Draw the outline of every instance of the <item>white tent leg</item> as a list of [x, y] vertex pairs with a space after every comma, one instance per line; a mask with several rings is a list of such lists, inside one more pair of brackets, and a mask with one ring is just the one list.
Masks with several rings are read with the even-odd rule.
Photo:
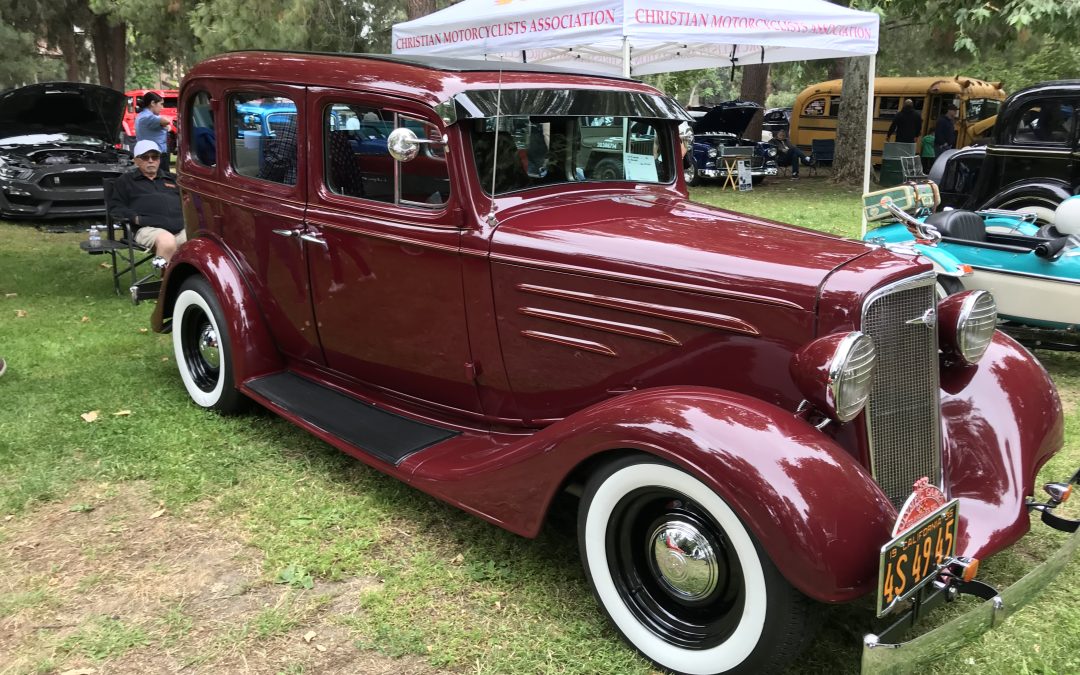
[[[870, 55], [868, 70], [868, 86], [866, 120], [866, 138], [864, 159], [863, 194], [868, 193], [870, 189], [870, 181], [872, 166], [873, 127], [874, 117], [874, 83], [876, 75], [876, 55]], [[861, 237], [867, 233], [867, 223], [865, 210], [861, 209], [862, 213], [861, 228]]]
[[622, 44], [623, 77], [630, 78], [631, 74], [631, 54], [629, 38], [624, 36], [622, 42]]

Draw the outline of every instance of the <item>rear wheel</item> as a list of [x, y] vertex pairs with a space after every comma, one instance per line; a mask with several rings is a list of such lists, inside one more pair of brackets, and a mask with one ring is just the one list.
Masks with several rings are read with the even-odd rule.
[[596, 163], [593, 173], [594, 180], [620, 180], [624, 178], [622, 162], [612, 158], [605, 158]]
[[726, 502], [707, 486], [680, 469], [645, 456], [629, 456], [608, 465], [590, 479], [581, 502], [578, 527], [579, 544], [585, 570], [600, 603], [625, 640], [658, 665], [672, 671], [695, 674], [776, 672], [799, 653], [813, 633], [809, 620], [815, 605], [785, 581]]
[[182, 380], [189, 395], [196, 404], [225, 413], [238, 412], [244, 408], [247, 400], [234, 386], [231, 347], [226, 320], [212, 287], [204, 278], [196, 276], [185, 280], [181, 286], [173, 308], [172, 331], [175, 357]]

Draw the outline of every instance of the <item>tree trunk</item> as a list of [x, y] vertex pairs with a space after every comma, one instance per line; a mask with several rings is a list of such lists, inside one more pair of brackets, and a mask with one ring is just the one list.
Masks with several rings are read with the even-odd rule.
[[866, 116], [869, 61], [870, 57], [855, 57], [846, 59], [845, 72], [841, 94], [842, 103], [837, 123], [836, 146], [833, 173], [834, 182], [861, 186], [863, 179], [863, 169], [866, 138]]
[[90, 28], [94, 56], [98, 78], [98, 83], [107, 87], [112, 87], [112, 69], [110, 65], [110, 52], [108, 48], [109, 40], [109, 28], [106, 18], [101, 15], [94, 15]]
[[[741, 100], [750, 101], [764, 105], [766, 100], [768, 80], [770, 69], [770, 64], [754, 64], [743, 67], [741, 87], [739, 96]], [[743, 134], [746, 139], [760, 140], [763, 120], [763, 114], [756, 114]]]
[[408, 20], [416, 19], [425, 16], [434, 12], [436, 8], [435, 0], [406, 0], [406, 11]]
[[75, 35], [73, 30], [59, 32], [57, 39], [62, 53], [66, 68], [66, 80], [72, 82], [77, 82], [81, 81], [81, 77], [79, 65], [79, 56], [75, 41]]
[[124, 92], [126, 88], [127, 50], [126, 33], [126, 23], [119, 22], [109, 28], [109, 62], [111, 73], [111, 86], [119, 91]]

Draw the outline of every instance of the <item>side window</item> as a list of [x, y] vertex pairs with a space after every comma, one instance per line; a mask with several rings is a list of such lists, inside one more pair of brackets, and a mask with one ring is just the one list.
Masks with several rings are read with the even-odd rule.
[[1043, 99], [1026, 104], [1015, 118], [1009, 134], [1011, 142], [1019, 144], [1043, 144], [1066, 145], [1070, 140], [1075, 122], [1075, 107], [1072, 101], [1058, 99]]
[[825, 115], [825, 98], [814, 98], [806, 104], [802, 113], [803, 116], [812, 117], [820, 117]]
[[209, 94], [203, 90], [195, 94], [191, 100], [186, 128], [189, 134], [189, 141], [191, 153], [197, 163], [209, 167], [216, 166], [216, 137], [214, 129], [214, 123]]
[[835, 117], [839, 117], [841, 104], [841, 97], [837, 96], [830, 97], [829, 111], [827, 116], [831, 118]]
[[902, 98], [898, 96], [883, 96], [880, 99], [878, 116], [884, 118], [893, 118], [899, 113]]
[[257, 93], [239, 93], [229, 97], [230, 133], [232, 141], [232, 165], [238, 174], [294, 186], [297, 179], [297, 107], [291, 99]]
[[[399, 163], [401, 182], [400, 202], [431, 208], [439, 208], [448, 201], [450, 193], [450, 183], [444, 145], [423, 144], [416, 158], [409, 162]], [[442, 134], [437, 126], [421, 119], [400, 115], [398, 119], [398, 125], [411, 129], [419, 139], [441, 140]]]
[[333, 104], [325, 109], [323, 122], [324, 136], [324, 173], [327, 187], [336, 194], [357, 197], [390, 203], [394, 203], [394, 162], [387, 149], [387, 136], [393, 128], [393, 114], [361, 105]]
[[[450, 187], [444, 146], [423, 144], [416, 158], [406, 163], [395, 162], [388, 152], [387, 137], [397, 127], [402, 126], [411, 129], [419, 139], [440, 140], [442, 135], [437, 126], [420, 119], [358, 104], [333, 103], [325, 109], [323, 116], [325, 182], [328, 189], [336, 194], [383, 202], [438, 209], [449, 199]], [[395, 169], [398, 173], [399, 191], [395, 191]]]

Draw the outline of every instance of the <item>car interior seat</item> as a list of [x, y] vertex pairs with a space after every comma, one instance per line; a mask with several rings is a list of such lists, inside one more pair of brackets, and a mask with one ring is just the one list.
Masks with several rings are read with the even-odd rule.
[[957, 209], [932, 214], [926, 218], [925, 222], [935, 227], [944, 238], [960, 239], [970, 241], [982, 242], [986, 241], [986, 228], [982, 217], [972, 211]]

